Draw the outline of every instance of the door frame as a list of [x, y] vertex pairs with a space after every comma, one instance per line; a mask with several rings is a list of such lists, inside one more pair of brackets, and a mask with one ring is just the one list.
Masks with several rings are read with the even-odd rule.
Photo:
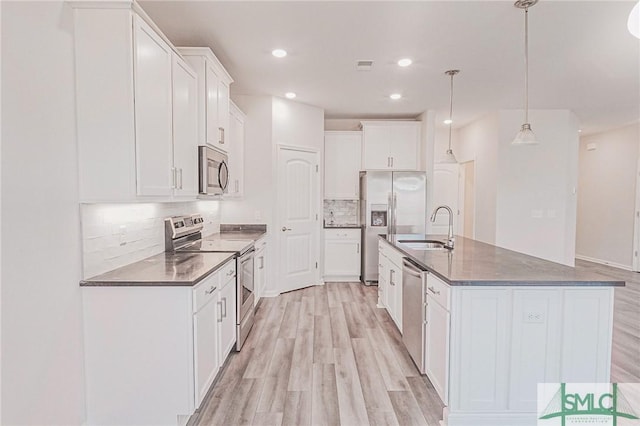
[[[321, 240], [320, 200], [322, 199], [322, 173], [320, 149], [311, 147], [282, 144], [276, 144], [277, 151], [276, 172], [276, 188], [275, 225], [276, 245], [278, 254], [282, 252], [282, 248], [283, 240], [279, 231], [283, 225], [279, 207], [282, 203], [283, 199], [283, 195], [280, 190], [280, 168], [282, 165], [282, 157], [281, 153], [285, 150], [302, 152], [315, 154], [315, 157], [318, 168], [316, 182], [316, 199], [314, 205], [317, 217], [315, 230], [316, 236], [316, 248], [318, 256], [318, 266], [315, 273], [313, 285], [320, 285], [324, 284], [321, 278], [322, 259]], [[278, 260], [277, 265], [277, 279], [279, 283], [284, 280], [282, 262], [284, 260], [277, 256]], [[281, 289], [278, 285], [277, 294], [281, 293]]]
[[639, 155], [636, 172], [636, 189], [634, 219], [634, 231], [632, 258], [632, 271], [640, 271], [640, 258], [638, 255], [640, 251], [640, 155]]

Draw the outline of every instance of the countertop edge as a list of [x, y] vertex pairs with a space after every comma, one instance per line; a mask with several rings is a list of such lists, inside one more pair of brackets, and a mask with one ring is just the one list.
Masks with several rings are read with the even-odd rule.
[[388, 240], [385, 235], [378, 235], [379, 239], [383, 241], [395, 249], [401, 252], [413, 262], [420, 266], [444, 281], [451, 286], [462, 287], [511, 287], [515, 286], [528, 287], [623, 287], [627, 286], [624, 281], [615, 280], [607, 281], [598, 280], [592, 281], [569, 281], [547, 280], [542, 281], [522, 280], [501, 281], [487, 280], [451, 280], [436, 270], [426, 265], [422, 262], [400, 247]]
[[228, 256], [210, 269], [199, 276], [192, 281], [123, 281], [94, 280], [88, 279], [80, 281], [80, 287], [193, 287], [206, 278], [218, 270], [224, 265], [237, 256], [237, 253], [233, 252], [223, 252], [228, 255]]

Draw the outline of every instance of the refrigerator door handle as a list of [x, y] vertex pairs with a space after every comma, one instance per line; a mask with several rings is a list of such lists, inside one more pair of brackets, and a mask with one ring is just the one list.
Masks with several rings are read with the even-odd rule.
[[396, 234], [397, 232], [397, 195], [394, 191], [393, 196], [393, 233]]
[[393, 193], [389, 191], [388, 195], [387, 222], [387, 234], [390, 235], [394, 233], [393, 230], [393, 218], [392, 220], [393, 212]]

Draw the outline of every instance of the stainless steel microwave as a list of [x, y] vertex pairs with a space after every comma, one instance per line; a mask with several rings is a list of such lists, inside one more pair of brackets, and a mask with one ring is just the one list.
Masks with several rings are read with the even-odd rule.
[[228, 161], [227, 154], [216, 150], [207, 146], [199, 146], [199, 193], [206, 195], [221, 195], [227, 192], [229, 180]]

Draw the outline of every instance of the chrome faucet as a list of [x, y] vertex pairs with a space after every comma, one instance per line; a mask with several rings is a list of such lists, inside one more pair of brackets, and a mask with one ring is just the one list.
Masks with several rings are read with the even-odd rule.
[[448, 211], [449, 217], [448, 233], [447, 237], [447, 241], [444, 246], [449, 249], [453, 249], [455, 241], [453, 233], [453, 213], [450, 207], [442, 205], [435, 208], [430, 218], [430, 222], [435, 222], [437, 213], [440, 209], [444, 209]]

